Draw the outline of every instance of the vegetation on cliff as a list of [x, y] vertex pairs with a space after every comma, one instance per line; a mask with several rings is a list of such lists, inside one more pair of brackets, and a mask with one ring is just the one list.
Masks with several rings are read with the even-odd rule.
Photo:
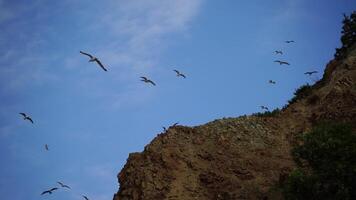
[[304, 199], [356, 199], [356, 192], [355, 188], [356, 182], [356, 134], [352, 132], [351, 126], [342, 124], [336, 125], [321, 125], [314, 129], [309, 133], [302, 136], [301, 140], [302, 144], [294, 148], [292, 152], [296, 162], [299, 167], [291, 173], [283, 187], [283, 191], [286, 198], [291, 200]]
[[336, 49], [335, 58], [335, 59], [339, 60], [345, 58], [345, 57], [347, 53], [348, 49], [354, 45], [356, 41], [356, 11], [355, 11], [349, 16], [344, 15], [343, 25], [342, 30], [342, 34], [341, 39], [342, 45], [341, 47]]

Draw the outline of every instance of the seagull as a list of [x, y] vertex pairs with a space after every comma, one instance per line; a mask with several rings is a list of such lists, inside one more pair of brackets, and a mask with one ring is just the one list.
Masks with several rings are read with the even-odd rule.
[[46, 143], [45, 145], [45, 149], [48, 151], [49, 151], [49, 147]]
[[62, 183], [58, 181], [57, 183], [60, 185], [62, 186], [60, 187], [64, 187], [70, 189], [71, 189], [69, 186]]
[[172, 70], [175, 71], [178, 77], [180, 76], [184, 78], [186, 78], [186, 76], [178, 71], [179, 70]]
[[288, 43], [294, 43], [296, 41], [292, 40], [289, 40], [284, 42]]
[[24, 113], [18, 113], [21, 114], [24, 118], [22, 119], [27, 120], [28, 120], [33, 124], [34, 123], [32, 119]]
[[283, 55], [283, 52], [278, 50], [277, 51], [276, 49], [275, 54], [279, 54]]
[[89, 57], [90, 57], [89, 63], [90, 62], [97, 62], [95, 63], [99, 64], [99, 65], [104, 71], [108, 71], [107, 70], [103, 65], [98, 58], [95, 57], [90, 54], [86, 53], [82, 51], [80, 51], [80, 53]]
[[47, 193], [49, 194], [53, 194], [51, 193], [59, 188], [54, 187], [56, 188], [53, 188], [49, 190], [42, 192], [41, 195], [43, 195]]
[[276, 84], [276, 82], [272, 80], [269, 80], [269, 83], [272, 84]]
[[155, 86], [156, 84], [151, 80], [146, 77], [139, 77], [143, 80], [140, 80], [146, 83], [150, 83]]
[[268, 107], [264, 106], [260, 106], [261, 108], [262, 109], [268, 111], [269, 111]]
[[287, 62], [278, 60], [273, 61], [276, 62], [280, 64], [281, 65], [286, 64], [287, 65], [291, 65]]
[[303, 74], [311, 76], [312, 74], [317, 73], [319, 72], [316, 71], [309, 71], [311, 72], [306, 72]]
[[82, 195], [83, 198], [87, 200], [89, 200], [89, 198], [84, 195]]

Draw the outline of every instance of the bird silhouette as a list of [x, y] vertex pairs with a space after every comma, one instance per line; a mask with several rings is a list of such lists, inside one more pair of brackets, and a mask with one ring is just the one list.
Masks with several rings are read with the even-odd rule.
[[49, 194], [53, 194], [51, 193], [59, 188], [54, 187], [56, 188], [53, 188], [49, 190], [47, 190], [41, 193], [41, 195], [43, 195], [47, 193]]
[[261, 108], [262, 109], [268, 111], [269, 111], [268, 107], [264, 106], [260, 106]]
[[161, 127], [163, 128], [163, 132], [167, 132], [167, 128], [165, 126]]
[[180, 122], [177, 122], [175, 123], [170, 127], [176, 127], [179, 123]]
[[289, 63], [285, 61], [276, 60], [273, 62], [276, 62], [280, 64], [281, 65], [285, 64], [286, 65], [291, 65]]
[[22, 115], [24, 120], [28, 120], [29, 121], [33, 124], [34, 123], [32, 119], [24, 113], [18, 113]]
[[63, 184], [63, 183], [58, 181], [57, 183], [62, 187], [66, 188], [71, 189], [68, 185]]
[[303, 74], [311, 76], [312, 74], [317, 73], [319, 72], [316, 71], [309, 71], [311, 72], [306, 72]]
[[45, 145], [45, 149], [48, 151], [49, 151], [49, 147], [46, 143]]
[[81, 196], [86, 200], [89, 200], [89, 198], [84, 195]]
[[283, 55], [283, 52], [278, 50], [277, 51], [276, 49], [275, 54], [279, 54]]
[[288, 40], [284, 42], [288, 43], [294, 43], [296, 41], [292, 40]]
[[276, 82], [272, 80], [269, 80], [269, 83], [272, 84], [276, 84]]
[[146, 77], [139, 77], [143, 80], [140, 80], [146, 83], [150, 83], [155, 86], [156, 84], [151, 80]]
[[184, 78], [186, 78], [186, 76], [178, 71], [179, 70], [172, 70], [175, 71], [178, 77], [180, 76]]
[[107, 70], [103, 65], [98, 58], [95, 57], [88, 53], [86, 53], [82, 51], [80, 51], [80, 53], [89, 57], [90, 58], [89, 62], [96, 62], [104, 71], [108, 71]]

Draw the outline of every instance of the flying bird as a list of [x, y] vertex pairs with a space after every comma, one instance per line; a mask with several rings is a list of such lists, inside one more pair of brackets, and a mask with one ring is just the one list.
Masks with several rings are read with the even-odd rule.
[[269, 83], [272, 84], [276, 84], [276, 82], [272, 80], [269, 80]]
[[18, 113], [22, 115], [24, 120], [28, 120], [29, 121], [33, 124], [34, 123], [32, 119], [24, 113]]
[[277, 51], [276, 49], [275, 54], [279, 54], [283, 55], [283, 52], [278, 50]]
[[47, 190], [41, 193], [41, 195], [43, 195], [47, 193], [49, 194], [53, 194], [51, 193], [59, 188], [54, 187], [56, 188], [53, 188], [49, 190]]
[[264, 106], [260, 106], [261, 108], [262, 109], [268, 111], [269, 111], [268, 107]]
[[287, 65], [291, 65], [289, 63], [285, 61], [276, 60], [273, 62], [276, 62], [280, 64], [281, 65], [286, 64]]
[[178, 71], [179, 70], [172, 70], [175, 71], [178, 77], [180, 76], [184, 78], [186, 78], [186, 76]]
[[57, 183], [60, 185], [62, 185], [60, 186], [66, 188], [71, 189], [69, 186], [62, 183], [58, 181]]
[[289, 40], [284, 42], [288, 43], [294, 43], [296, 41], [292, 40]]
[[82, 51], [80, 51], [80, 53], [89, 57], [90, 57], [89, 63], [90, 62], [96, 62], [104, 71], [108, 71], [107, 70], [103, 65], [98, 58], [95, 57], [88, 53], [86, 53]]
[[49, 151], [49, 147], [46, 143], [45, 145], [45, 149], [48, 151]]
[[89, 198], [84, 195], [81, 196], [86, 200], [89, 200]]
[[311, 76], [312, 74], [317, 73], [319, 72], [316, 71], [309, 71], [311, 72], [306, 72], [303, 74]]
[[146, 77], [139, 77], [143, 80], [140, 80], [146, 83], [150, 83], [155, 86], [156, 84], [151, 80]]

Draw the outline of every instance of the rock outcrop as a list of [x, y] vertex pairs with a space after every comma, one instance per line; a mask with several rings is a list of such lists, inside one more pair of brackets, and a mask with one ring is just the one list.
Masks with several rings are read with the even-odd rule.
[[201, 126], [191, 127], [177, 126], [171, 127], [164, 133], [160, 134], [146, 147], [142, 153], [134, 153], [130, 154], [126, 164], [118, 176], [120, 187], [118, 193], [114, 195], [114, 200], [147, 200], [174, 199], [178, 200], [206, 199], [217, 200], [222, 199], [226, 200], [241, 199], [282, 199], [281, 194], [274, 190], [275, 186], [284, 181], [288, 174], [295, 166], [290, 150], [295, 142], [297, 136], [309, 130], [317, 123], [330, 121], [337, 122], [349, 122], [356, 126], [356, 48], [353, 48], [344, 59], [331, 61], [326, 67], [323, 78], [309, 89], [308, 93], [273, 116], [244, 116], [236, 118], [225, 118], [213, 121]]

